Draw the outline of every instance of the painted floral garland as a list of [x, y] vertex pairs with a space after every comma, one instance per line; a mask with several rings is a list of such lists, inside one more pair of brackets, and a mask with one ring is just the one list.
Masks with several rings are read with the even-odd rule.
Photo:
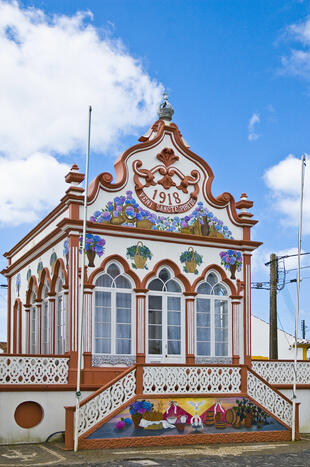
[[196, 208], [190, 213], [183, 217], [176, 216], [172, 217], [168, 217], [160, 216], [141, 207], [133, 197], [131, 191], [127, 191], [125, 196], [119, 196], [108, 202], [105, 208], [100, 211], [95, 211], [90, 218], [91, 222], [120, 225], [163, 231], [224, 238], [233, 239], [231, 231], [201, 202], [198, 203]]

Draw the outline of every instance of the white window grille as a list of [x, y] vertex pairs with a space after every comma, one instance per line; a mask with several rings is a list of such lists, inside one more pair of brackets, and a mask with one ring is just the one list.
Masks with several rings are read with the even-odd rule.
[[39, 335], [38, 332], [39, 328], [38, 323], [39, 325], [38, 316], [38, 312], [34, 303], [36, 297], [34, 293], [33, 293], [31, 297], [31, 307], [29, 312], [30, 314], [30, 343], [29, 350], [31, 354], [35, 354], [38, 353], [38, 346], [39, 338], [38, 340]]
[[200, 284], [197, 289], [196, 308], [196, 350], [197, 356], [216, 357], [228, 357], [231, 353], [231, 334], [228, 329], [231, 329], [231, 315], [229, 311], [229, 306], [228, 291], [225, 285], [221, 283], [216, 273], [210, 272], [205, 281]]
[[65, 321], [66, 317], [65, 303], [61, 280], [59, 280], [57, 286], [56, 304], [55, 317], [55, 350], [56, 354], [64, 354], [65, 350], [65, 345], [66, 325]]
[[180, 284], [173, 278], [171, 273], [168, 268], [164, 268], [159, 271], [158, 277], [154, 279], [149, 283], [147, 327], [147, 351], [150, 360], [155, 361], [156, 356], [162, 361], [179, 361], [184, 355], [184, 318], [182, 290]]
[[122, 274], [120, 268], [117, 263], [112, 263], [108, 267], [105, 273], [98, 277], [96, 281], [94, 307], [94, 326], [93, 330], [94, 342], [94, 353], [98, 354], [115, 355], [129, 355], [133, 353], [134, 318], [132, 315], [133, 306], [132, 305], [133, 296], [132, 291], [132, 285], [129, 279]]
[[49, 303], [47, 295], [47, 287], [45, 286], [43, 290], [43, 292], [42, 296], [44, 297], [42, 302], [41, 313], [42, 313], [41, 320], [41, 350], [42, 354], [49, 354], [50, 352], [50, 316]]

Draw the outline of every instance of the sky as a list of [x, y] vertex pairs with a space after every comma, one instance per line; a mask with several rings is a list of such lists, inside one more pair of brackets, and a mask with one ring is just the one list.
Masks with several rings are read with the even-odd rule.
[[[252, 239], [264, 242], [253, 257], [252, 281], [268, 281], [268, 269], [265, 265], [272, 252], [280, 256], [296, 254], [297, 249], [301, 154], [306, 153], [308, 162], [305, 177], [304, 208], [302, 250], [310, 253], [310, 159], [309, 113], [310, 95], [310, 2], [298, 0], [268, 2], [260, 0], [83, 0], [14, 2], [0, 0], [0, 269], [8, 264], [2, 254], [7, 251], [58, 203], [65, 190], [64, 176], [75, 161], [83, 169], [87, 135], [88, 104], [93, 106], [90, 179], [104, 171], [113, 172], [113, 161], [142, 135], [157, 118], [156, 111], [163, 92], [167, 91], [175, 111], [174, 120], [193, 151], [205, 159], [214, 172], [213, 195], [231, 191], [237, 201], [243, 191], [254, 201], [253, 214], [260, 221], [252, 231]], [[296, 278], [296, 256], [285, 260], [287, 283], [278, 296], [279, 327], [294, 332], [296, 284], [288, 282]], [[305, 319], [310, 331], [310, 255], [303, 255], [300, 319]], [[269, 291], [252, 289], [252, 313], [267, 321], [269, 314]], [[6, 339], [6, 290], [0, 287], [0, 340]], [[7, 283], [3, 276], [0, 284]]]

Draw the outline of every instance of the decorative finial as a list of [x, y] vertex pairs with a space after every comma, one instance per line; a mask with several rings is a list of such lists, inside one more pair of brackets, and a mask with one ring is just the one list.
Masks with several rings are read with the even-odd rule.
[[170, 121], [172, 120], [172, 117], [174, 113], [174, 110], [168, 100], [168, 96], [166, 92], [163, 95], [163, 101], [160, 105], [158, 111], [159, 120], [160, 119]]

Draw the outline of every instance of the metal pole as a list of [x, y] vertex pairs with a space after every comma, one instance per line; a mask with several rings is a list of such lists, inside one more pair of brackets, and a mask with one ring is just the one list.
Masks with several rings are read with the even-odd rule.
[[277, 327], [277, 287], [278, 265], [278, 259], [276, 254], [271, 254], [270, 259], [270, 313], [269, 336], [269, 359], [278, 359], [278, 350]]
[[300, 265], [302, 230], [302, 221], [303, 201], [304, 179], [304, 169], [306, 164], [305, 155], [302, 155], [301, 160], [301, 178], [300, 201], [299, 221], [298, 236], [298, 260], [297, 277], [296, 300], [295, 330], [295, 357], [294, 362], [293, 385], [293, 402], [292, 425], [292, 441], [295, 441], [296, 429], [295, 424], [296, 420], [295, 416], [296, 404], [296, 394], [297, 372], [297, 357], [298, 351], [297, 344], [298, 326], [299, 308], [300, 286]]
[[80, 387], [81, 383], [82, 352], [83, 342], [83, 329], [84, 307], [84, 286], [85, 264], [85, 255], [86, 233], [87, 211], [88, 176], [90, 145], [91, 121], [91, 117], [92, 107], [89, 105], [88, 139], [87, 146], [86, 160], [85, 179], [84, 202], [83, 232], [82, 237], [82, 256], [81, 281], [79, 307], [79, 316], [78, 339], [78, 352], [77, 373], [76, 398], [76, 406], [74, 426], [74, 451], [78, 451], [78, 436], [79, 414], [79, 407], [81, 395]]

